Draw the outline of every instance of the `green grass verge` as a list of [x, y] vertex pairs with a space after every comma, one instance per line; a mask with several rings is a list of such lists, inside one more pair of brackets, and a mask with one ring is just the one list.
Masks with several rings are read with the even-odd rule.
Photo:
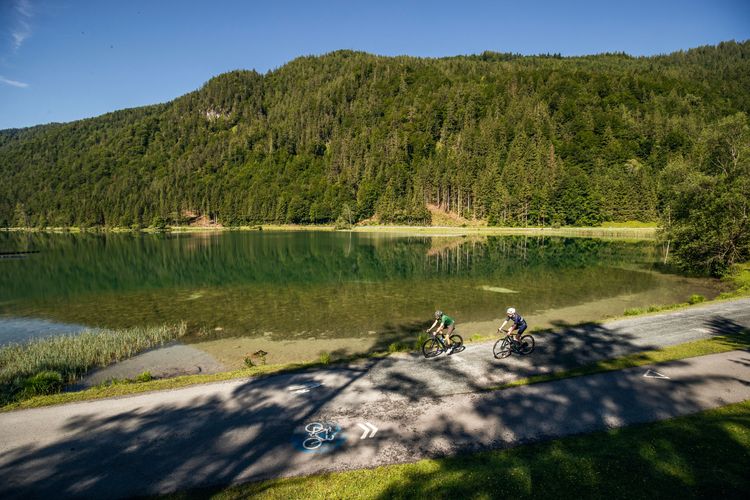
[[224, 488], [196, 490], [170, 495], [172, 499], [212, 498], [221, 499], [257, 498], [278, 499], [300, 498], [311, 499], [347, 498], [461, 498], [474, 499], [497, 498], [597, 498], [620, 499], [643, 498], [749, 498], [750, 491], [750, 401], [684, 417], [609, 431], [571, 437], [500, 451], [490, 451], [372, 469], [266, 481]]
[[600, 361], [561, 372], [537, 375], [520, 379], [502, 385], [487, 387], [487, 391], [499, 390], [513, 387], [605, 372], [701, 356], [750, 348], [750, 332], [746, 331], [738, 334], [718, 336], [666, 347], [657, 350], [645, 351], [618, 358]]
[[687, 307], [691, 305], [695, 305], [707, 301], [704, 296], [697, 294], [693, 294], [688, 300], [687, 302], [667, 305], [653, 305], [645, 307], [625, 309], [624, 314], [626, 316], [631, 316], [677, 309]]

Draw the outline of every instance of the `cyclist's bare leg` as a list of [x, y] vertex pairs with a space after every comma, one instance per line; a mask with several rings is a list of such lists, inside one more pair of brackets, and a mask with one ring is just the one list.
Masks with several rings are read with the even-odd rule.
[[451, 326], [446, 327], [444, 331], [445, 332], [446, 344], [449, 349], [453, 346], [450, 338], [452, 334], [453, 334], [455, 330], [455, 326], [453, 325], [449, 325]]

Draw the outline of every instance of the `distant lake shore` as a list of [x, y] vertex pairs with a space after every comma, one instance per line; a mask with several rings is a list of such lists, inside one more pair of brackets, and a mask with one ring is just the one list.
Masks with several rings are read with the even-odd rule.
[[329, 231], [363, 233], [386, 233], [421, 236], [504, 235], [549, 236], [603, 238], [649, 240], [656, 239], [658, 227], [647, 225], [621, 225], [590, 227], [507, 227], [476, 225], [454, 226], [359, 225], [355, 225], [348, 229], [338, 229], [333, 225], [291, 225], [260, 224], [252, 226], [169, 226], [163, 230], [157, 230], [153, 228], [144, 228], [136, 230], [124, 227], [95, 227], [91, 228], [69, 227], [23, 228], [5, 228], [0, 230], [7, 232], [40, 232], [63, 233], [96, 232], [109, 232], [113, 233], [134, 232], [200, 233], [234, 231]]

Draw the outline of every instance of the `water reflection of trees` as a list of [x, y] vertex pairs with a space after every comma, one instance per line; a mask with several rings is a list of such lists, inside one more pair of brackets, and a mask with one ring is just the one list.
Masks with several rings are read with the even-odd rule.
[[450, 276], [488, 276], [516, 273], [525, 268], [567, 268], [640, 261], [654, 261], [652, 245], [615, 243], [598, 240], [518, 237], [458, 238], [442, 248], [434, 248], [429, 237], [387, 237], [358, 234], [316, 233], [266, 233], [229, 233], [205, 235], [98, 235], [2, 234], [0, 248], [40, 249], [40, 254], [3, 264], [4, 279], [0, 288], [0, 300], [73, 296], [87, 293], [187, 287], [221, 286], [243, 284], [312, 284], [425, 278], [437, 273]]
[[[396, 337], [410, 334], [398, 325], [412, 325], [435, 307], [446, 308], [463, 320], [493, 320], [508, 299], [526, 311], [572, 305], [600, 298], [646, 290], [654, 286], [658, 276], [633, 269], [655, 261], [652, 245], [582, 239], [514, 237], [450, 238], [400, 237], [345, 233], [294, 233], [268, 232], [188, 235], [12, 235], [20, 240], [13, 245], [42, 251], [34, 257], [10, 263], [0, 289], [0, 313], [38, 315], [62, 321], [112, 327], [151, 324], [183, 320], [209, 328], [222, 326], [222, 335], [259, 335], [269, 331], [287, 337], [295, 335], [359, 336], [369, 331], [390, 332]], [[520, 292], [510, 298], [486, 289], [500, 286]], [[0, 236], [9, 247], [9, 234]]]

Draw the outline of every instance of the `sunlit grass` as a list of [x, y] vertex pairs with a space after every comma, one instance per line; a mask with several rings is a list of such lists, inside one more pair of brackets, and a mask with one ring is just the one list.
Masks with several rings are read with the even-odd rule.
[[294, 498], [317, 499], [340, 498], [466, 498], [470, 499], [491, 498], [748, 498], [750, 491], [750, 401], [660, 422], [566, 438], [500, 451], [491, 451], [370, 469], [267, 481], [229, 487], [198, 490], [170, 495], [174, 499], [202, 498], [230, 499], [243, 498], [285, 499]]
[[650, 222], [633, 221], [615, 222], [609, 221], [611, 222], [605, 222], [601, 224], [601, 227], [606, 228], [657, 228], [659, 225], [659, 223], [654, 221]]

